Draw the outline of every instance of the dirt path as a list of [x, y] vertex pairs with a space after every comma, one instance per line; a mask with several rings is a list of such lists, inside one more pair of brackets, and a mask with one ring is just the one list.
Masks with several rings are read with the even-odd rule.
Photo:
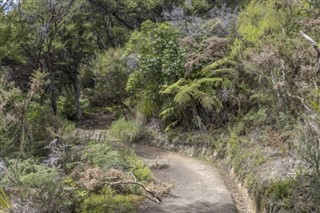
[[[138, 156], [147, 164], [154, 167], [153, 170], [155, 178], [158, 183], [173, 183], [175, 187], [171, 189], [170, 196], [164, 198], [160, 205], [146, 199], [140, 206], [139, 211], [141, 213], [225, 213], [233, 213], [238, 212], [231, 195], [217, 171], [212, 165], [196, 159], [180, 155], [180, 154], [167, 151], [151, 147], [139, 145], [135, 145], [135, 149]], [[86, 120], [78, 130], [80, 134], [99, 140], [106, 136], [108, 127], [114, 119], [114, 115], [105, 115], [103, 114]], [[233, 192], [233, 196], [237, 193], [233, 183], [227, 185]], [[245, 206], [243, 211], [240, 204], [241, 212], [247, 212]], [[240, 202], [245, 203], [240, 198]], [[226, 183], [231, 181], [227, 179]], [[239, 208], [239, 201], [237, 205]]]
[[145, 146], [137, 145], [136, 150], [137, 155], [148, 164], [159, 165], [158, 168], [154, 168], [153, 171], [155, 178], [160, 182], [165, 182], [174, 183], [175, 187], [171, 191], [171, 196], [164, 198], [162, 204], [157, 204], [151, 201], [147, 200], [140, 205], [139, 213], [161, 213], [165, 212], [172, 213], [184, 213], [188, 212], [193, 213], [201, 213], [205, 212], [216, 213], [229, 213], [238, 212], [232, 199], [231, 193], [227, 189], [216, 169], [207, 163], [175, 153]]

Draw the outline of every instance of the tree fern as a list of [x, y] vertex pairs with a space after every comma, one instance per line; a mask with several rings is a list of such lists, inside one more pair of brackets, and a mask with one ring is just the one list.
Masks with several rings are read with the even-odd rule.
[[197, 82], [192, 82], [192, 83], [185, 85], [179, 88], [178, 92], [177, 93], [174, 98], [174, 101], [179, 104], [181, 105], [185, 105], [189, 103], [192, 101], [195, 95], [199, 90], [200, 84], [196, 83]]
[[186, 80], [182, 78], [180, 79], [176, 82], [169, 86], [164, 86], [161, 92], [161, 94], [171, 94], [175, 91], [177, 91]]
[[205, 77], [207, 78], [203, 78], [196, 80], [196, 84], [197, 83], [201, 85], [212, 86], [218, 86], [216, 85], [224, 80], [221, 78], [213, 78]]
[[[204, 111], [210, 112], [214, 110], [218, 111], [223, 107], [217, 96], [214, 88], [224, 80], [221, 78], [201, 78], [199, 79], [191, 80], [181, 79], [173, 84], [162, 89], [161, 94], [167, 96], [170, 103], [172, 103], [164, 107], [160, 115], [163, 118], [161, 119], [170, 121], [169, 127], [171, 127], [184, 119], [185, 117], [189, 117], [185, 119], [197, 120], [189, 114], [185, 116], [184, 115], [186, 111], [194, 111], [199, 105]], [[199, 115], [194, 115], [195, 117], [198, 116]], [[196, 122], [199, 123], [203, 122]]]
[[205, 111], [212, 111], [215, 107], [217, 111], [220, 111], [221, 107], [222, 109], [222, 105], [221, 103], [215, 95], [210, 95], [204, 92], [200, 91], [198, 91], [194, 96], [197, 101], [199, 102], [203, 109], [207, 110]]

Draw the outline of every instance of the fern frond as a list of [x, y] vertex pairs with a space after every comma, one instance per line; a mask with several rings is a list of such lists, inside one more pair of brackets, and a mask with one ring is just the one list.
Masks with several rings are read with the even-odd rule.
[[199, 99], [199, 102], [203, 108], [207, 111], [212, 111], [215, 105], [216, 104], [214, 100], [208, 96], [203, 96], [203, 97]]
[[172, 94], [176, 91], [178, 91], [182, 84], [185, 83], [186, 80], [182, 78], [180, 79], [176, 82], [173, 84], [163, 88], [160, 92], [160, 94]]
[[169, 108], [163, 110], [159, 115], [162, 119], [166, 119], [174, 114], [174, 108], [173, 107], [169, 107]]
[[175, 121], [171, 123], [166, 127], [165, 132], [167, 132], [171, 130], [171, 129], [177, 125], [178, 121]]
[[219, 60], [214, 62], [201, 70], [206, 71], [208, 71], [216, 69], [220, 66], [228, 63], [229, 64], [235, 64], [235, 63], [230, 57], [227, 57], [223, 58]]
[[218, 83], [222, 82], [223, 80], [223, 78], [202, 78], [195, 81], [197, 82], [197, 83], [201, 85], [203, 84], [207, 86], [214, 86]]
[[238, 71], [234, 68], [219, 68], [221, 69], [216, 69], [211, 71], [211, 75], [214, 76], [218, 76], [229, 77], [236, 78], [238, 75]]
[[191, 101], [194, 94], [198, 92], [199, 90], [200, 84], [194, 82], [189, 85], [185, 85], [180, 88], [178, 92], [174, 98], [174, 101], [179, 104], [182, 105], [184, 105]]
[[210, 111], [214, 109], [212, 108], [217, 108], [215, 109], [220, 110], [222, 108], [222, 104], [221, 103], [216, 96], [207, 94], [207, 93], [199, 91], [199, 92], [195, 94], [195, 98], [206, 111]]

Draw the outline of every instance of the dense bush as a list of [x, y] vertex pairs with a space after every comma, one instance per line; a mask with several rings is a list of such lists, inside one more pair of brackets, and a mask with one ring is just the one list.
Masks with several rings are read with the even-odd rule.
[[[114, 104], [123, 105], [124, 101], [127, 96], [125, 90], [125, 86], [129, 73], [127, 70], [128, 68], [125, 62], [126, 58], [125, 54], [123, 50], [119, 48], [120, 49], [110, 49], [105, 52], [97, 54], [96, 59], [92, 63], [90, 67], [84, 67], [82, 70], [82, 78], [84, 82], [88, 82], [87, 88], [85, 90], [86, 97], [89, 99], [92, 106], [102, 106]], [[90, 88], [90, 80], [94, 82], [94, 88]]]
[[32, 160], [26, 160], [18, 163], [11, 161], [9, 165], [9, 169], [5, 177], [0, 183], [9, 189], [9, 188], [18, 190], [15, 195], [15, 202], [19, 202], [19, 207], [22, 211], [25, 208], [31, 207], [38, 212], [60, 212], [68, 210], [71, 201], [68, 199], [67, 194], [64, 190], [63, 178], [63, 174], [55, 168], [51, 168], [40, 164]]
[[159, 93], [161, 86], [165, 84], [170, 84], [181, 78], [184, 74], [184, 68], [183, 70], [184, 62], [183, 51], [180, 47], [178, 42], [179, 32], [167, 23], [154, 23], [147, 21], [141, 26], [141, 30], [132, 34], [127, 46], [127, 52], [136, 54], [138, 56], [139, 64], [139, 68], [129, 76], [126, 89], [134, 95], [132, 101], [135, 103], [143, 102], [142, 105], [146, 102], [148, 107], [149, 104], [155, 114], [159, 111], [162, 99]]

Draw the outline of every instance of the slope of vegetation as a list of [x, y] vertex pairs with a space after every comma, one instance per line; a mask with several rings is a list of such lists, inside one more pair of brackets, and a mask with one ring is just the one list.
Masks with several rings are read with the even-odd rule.
[[101, 141], [75, 134], [76, 127], [96, 112], [105, 113], [114, 113], [119, 120], [112, 124], [110, 134], [124, 142], [152, 140], [158, 136], [143, 129], [155, 120], [159, 120], [161, 132], [178, 148], [181, 140], [185, 144], [203, 144], [213, 150], [213, 158], [231, 166], [256, 203], [258, 211], [279, 212], [318, 212], [320, 204], [320, 148], [318, 139], [320, 135], [319, 62], [320, 49], [318, 45], [320, 4], [316, 1], [303, 0], [223, 1], [197, 0], [186, 1], [182, 0], [151, 1], [133, 0], [91, 0], [23, 1], [19, 3], [8, 0], [0, 4], [0, 188], [0, 208], [33, 208], [39, 212], [49, 211], [66, 212], [126, 212], [135, 210], [134, 203], [141, 192], [137, 186], [115, 186], [110, 179], [139, 181], [146, 185], [151, 179], [150, 170], [136, 159], [130, 150], [113, 147], [108, 139]]

